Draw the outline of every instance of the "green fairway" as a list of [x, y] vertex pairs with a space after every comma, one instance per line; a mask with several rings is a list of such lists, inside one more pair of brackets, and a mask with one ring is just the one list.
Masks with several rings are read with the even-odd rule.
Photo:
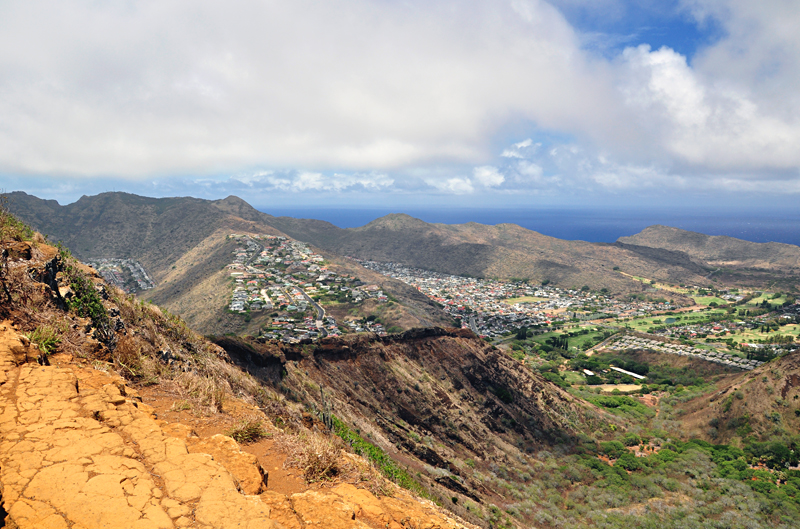
[[692, 298], [696, 304], [703, 306], [709, 306], [713, 302], [720, 306], [727, 305], [729, 302], [726, 300], [718, 297], [712, 296], [692, 296]]
[[773, 299], [774, 294], [769, 292], [764, 292], [759, 296], [749, 301], [745, 306], [752, 306], [759, 305], [766, 301], [773, 306], [777, 306], [782, 304], [788, 299], [784, 296]]

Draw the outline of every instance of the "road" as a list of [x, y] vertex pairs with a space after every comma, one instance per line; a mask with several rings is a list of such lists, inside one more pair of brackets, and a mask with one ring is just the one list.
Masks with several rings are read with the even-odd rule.
[[470, 329], [477, 335], [479, 335], [479, 333], [476, 322], [474, 314], [470, 314], [469, 323]]
[[305, 292], [301, 290], [304, 296], [307, 300], [315, 309], [317, 313], [316, 324], [317, 328], [320, 332], [321, 336], [323, 337], [327, 336], [327, 332], [324, 328], [325, 310]]

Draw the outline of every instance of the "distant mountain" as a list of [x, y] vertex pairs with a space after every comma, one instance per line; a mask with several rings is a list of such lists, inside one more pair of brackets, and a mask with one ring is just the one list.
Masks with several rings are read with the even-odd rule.
[[[605, 288], [616, 294], [639, 292], [648, 287], [630, 276], [654, 279], [664, 282], [707, 285], [714, 279], [725, 284], [794, 290], [797, 286], [799, 247], [776, 243], [758, 244], [726, 237], [712, 237], [660, 226], [651, 227], [634, 236], [621, 238], [614, 244], [560, 240], [512, 224], [484, 225], [476, 223], [453, 225], [427, 223], [404, 214], [390, 214], [361, 227], [341, 229], [325, 221], [272, 216], [258, 211], [237, 196], [215, 201], [186, 198], [153, 199], [122, 193], [105, 193], [64, 206], [20, 193], [10, 194], [11, 210], [54, 240], [62, 240], [81, 258], [135, 256], [156, 278], [160, 290], [152, 295], [157, 301], [183, 307], [183, 314], [197, 309], [194, 295], [187, 297], [186, 292], [205, 279], [204, 297], [214, 296], [220, 282], [207, 283], [211, 272], [218, 269], [229, 248], [222, 248], [222, 235], [233, 231], [283, 234], [330, 252], [331, 256], [346, 256], [397, 263], [445, 273], [491, 278], [518, 279], [552, 283], [565, 288]], [[692, 303], [689, 299], [670, 293], [677, 302]]]
[[756, 243], [725, 236], [712, 236], [661, 225], [653, 225], [632, 236], [620, 238], [617, 242], [683, 252], [693, 259], [717, 266], [759, 268], [769, 270], [800, 271], [800, 247], [794, 245], [774, 242]]
[[655, 225], [647, 228], [636, 235], [619, 238], [618, 244], [628, 244], [682, 253], [690, 257], [692, 261], [711, 268], [713, 277], [727, 284], [731, 284], [761, 286], [775, 290], [797, 291], [800, 280], [800, 247], [794, 245], [774, 242], [756, 243], [725, 236], [712, 236], [665, 226]]
[[682, 253], [620, 244], [610, 244], [560, 240], [511, 224], [486, 225], [471, 223], [458, 225], [430, 224], [404, 214], [391, 214], [358, 228], [341, 229], [314, 221], [300, 221], [296, 219], [274, 218], [267, 222], [294, 237], [344, 255], [380, 261], [390, 261], [440, 272], [478, 277], [517, 278], [539, 282], [546, 281], [566, 287], [580, 288], [585, 285], [594, 289], [607, 288], [613, 292], [640, 291], [643, 285], [618, 272], [674, 282], [701, 282], [709, 270]]
[[[230, 273], [225, 268], [230, 262], [237, 243], [227, 238], [232, 233], [285, 235], [267, 222], [276, 218], [259, 212], [237, 197], [214, 201], [186, 197], [154, 199], [125, 193], [105, 193], [90, 197], [84, 196], [75, 203], [64, 206], [20, 192], [9, 194], [9, 207], [13, 213], [55, 242], [61, 241], [81, 260], [104, 258], [127, 258], [140, 262], [155, 281], [157, 287], [140, 295], [182, 316], [194, 329], [207, 334], [244, 333], [258, 329], [267, 315], [256, 316], [248, 322], [226, 310], [230, 300]], [[340, 273], [353, 275], [371, 284], [377, 284], [400, 303], [393, 320], [386, 323], [406, 328], [449, 324], [450, 320], [431, 300], [408, 285], [365, 269], [352, 261], [327, 252], [326, 256]]]

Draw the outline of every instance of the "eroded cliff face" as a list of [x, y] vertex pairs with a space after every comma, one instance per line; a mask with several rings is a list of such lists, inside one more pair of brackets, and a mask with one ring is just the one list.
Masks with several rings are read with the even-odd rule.
[[601, 421], [600, 414], [466, 330], [430, 328], [384, 337], [363, 335], [321, 340], [319, 344], [292, 346], [227, 338], [217, 340], [233, 359], [269, 385], [302, 402], [322, 419], [329, 413], [346, 422], [410, 469], [434, 495], [447, 500], [458, 514], [469, 518], [470, 512], [462, 507], [470, 502], [502, 504], [510, 497], [510, 488], [498, 486], [498, 479], [511, 485], [520, 481], [538, 450], [574, 446], [579, 431]]

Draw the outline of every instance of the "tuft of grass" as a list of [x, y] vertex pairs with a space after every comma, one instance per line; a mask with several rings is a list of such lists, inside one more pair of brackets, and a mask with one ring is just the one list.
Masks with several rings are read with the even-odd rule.
[[43, 355], [49, 355], [53, 353], [61, 342], [60, 336], [57, 330], [47, 325], [37, 327], [33, 332], [26, 333], [26, 337], [39, 348]]
[[231, 429], [225, 432], [225, 435], [230, 436], [239, 443], [245, 444], [252, 443], [269, 436], [268, 432], [265, 429], [261, 420], [255, 419], [244, 419], [237, 424]]
[[332, 479], [344, 470], [340, 464], [341, 446], [334, 441], [334, 439], [314, 432], [296, 434], [283, 434], [276, 438], [276, 447], [288, 455], [284, 463], [285, 467], [302, 469], [306, 482], [310, 483]]
[[172, 412], [173, 411], [179, 411], [190, 410], [191, 406], [189, 402], [185, 400], [176, 400], [171, 407]]

